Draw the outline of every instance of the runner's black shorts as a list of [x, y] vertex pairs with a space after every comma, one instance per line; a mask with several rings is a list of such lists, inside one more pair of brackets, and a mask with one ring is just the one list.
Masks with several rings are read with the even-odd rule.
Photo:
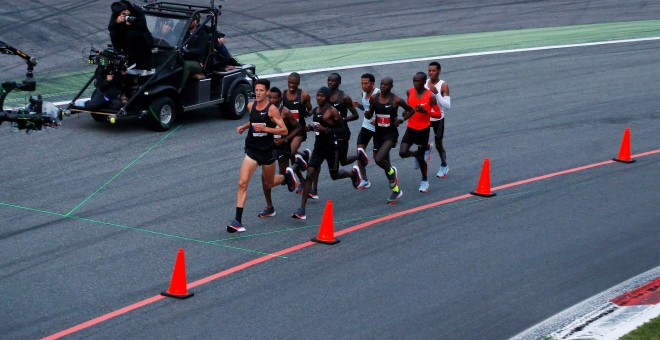
[[337, 171], [339, 168], [339, 149], [337, 144], [315, 144], [308, 165], [316, 169], [319, 169], [324, 161], [327, 161], [328, 165], [330, 171]]
[[397, 130], [393, 130], [382, 134], [378, 133], [375, 133], [373, 137], [373, 145], [374, 153], [380, 149], [385, 141], [389, 140], [393, 141], [393, 145], [392, 148], [396, 148], [399, 135]]
[[412, 128], [407, 127], [401, 141], [401, 144], [406, 144], [411, 145], [415, 144], [426, 148], [429, 142], [430, 126], [424, 129], [420, 130], [410, 129]]
[[273, 163], [277, 159], [277, 155], [275, 149], [263, 150], [256, 149], [247, 147], [245, 147], [245, 152], [248, 157], [256, 161], [258, 165], [268, 165]]
[[357, 145], [363, 145], [366, 147], [374, 136], [374, 131], [372, 131], [366, 128], [362, 127], [358, 135], [357, 141]]

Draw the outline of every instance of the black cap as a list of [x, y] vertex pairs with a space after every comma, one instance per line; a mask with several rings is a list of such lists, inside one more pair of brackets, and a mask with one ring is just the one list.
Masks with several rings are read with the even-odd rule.
[[116, 15], [123, 11], [128, 9], [128, 6], [125, 4], [121, 2], [113, 2], [111, 6], [112, 13]]
[[328, 87], [324, 86], [318, 89], [317, 93], [322, 93], [327, 98], [325, 99], [329, 99], [331, 95], [331, 91]]

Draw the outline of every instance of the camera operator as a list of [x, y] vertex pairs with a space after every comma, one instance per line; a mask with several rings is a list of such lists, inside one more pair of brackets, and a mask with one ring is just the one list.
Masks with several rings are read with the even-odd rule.
[[127, 74], [127, 70], [125, 66], [121, 66], [118, 70], [114, 70], [111, 68], [98, 66], [95, 72], [95, 89], [89, 100], [84, 103], [84, 107], [86, 110], [95, 111], [102, 108], [119, 109], [123, 104], [122, 100], [125, 81], [125, 77]]
[[152, 67], [152, 56], [153, 38], [147, 27], [146, 17], [139, 7], [132, 4], [126, 0], [122, 0], [117, 2], [113, 2], [111, 6], [112, 13], [108, 27], [112, 44], [115, 50], [122, 52], [128, 55], [130, 64], [135, 63], [136, 69], [150, 70]]
[[200, 17], [197, 13], [192, 20], [189, 29], [184, 38], [184, 42], [190, 38], [186, 44], [182, 47], [184, 63], [183, 72], [183, 77], [179, 89], [179, 93], [182, 90], [191, 74], [200, 73], [204, 73], [204, 63], [207, 56], [207, 48], [209, 40], [205, 27], [201, 27], [194, 35], [193, 33], [199, 25]]
[[214, 71], [224, 71], [233, 70], [235, 66], [241, 65], [237, 61], [232, 55], [227, 48], [225, 44], [226, 35], [219, 31], [216, 34], [217, 38], [213, 45], [213, 52], [210, 57], [211, 64]]

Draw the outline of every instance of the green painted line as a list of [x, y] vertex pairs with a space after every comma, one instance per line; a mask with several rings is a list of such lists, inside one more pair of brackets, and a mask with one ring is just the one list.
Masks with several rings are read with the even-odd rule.
[[[648, 20], [569, 26], [514, 30], [448, 35], [443, 35], [365, 42], [263, 51], [240, 55], [236, 58], [243, 63], [255, 64], [259, 74], [267, 74], [311, 70], [321, 67], [328, 68], [362, 64], [468, 53], [586, 43], [642, 38], [660, 37], [660, 20]], [[40, 77], [37, 71], [37, 92], [49, 100], [70, 100], [93, 74], [94, 68], [89, 71], [57, 74]], [[24, 97], [19, 98], [11, 95], [6, 102], [6, 107], [22, 105]]]
[[87, 218], [67, 215], [40, 209], [32, 208], [10, 203], [0, 202], [0, 206], [8, 207], [55, 216], [63, 218], [93, 223], [102, 225], [115, 227], [145, 233], [188, 241], [198, 243], [211, 245], [219, 247], [264, 255], [271, 255], [280, 258], [287, 259], [287, 256], [276, 256], [266, 252], [223, 244], [218, 243], [215, 241], [208, 241], [182, 236], [173, 234], [165, 233], [147, 229], [108, 222]]
[[131, 162], [120, 171], [107, 181], [100, 187], [94, 192], [86, 198], [64, 216], [68, 216], [78, 209], [89, 200], [108, 185], [132, 166], [157, 146], [159, 145], [166, 139], [179, 129], [182, 125], [179, 125], [157, 142], [150, 147], [144, 152], [139, 156]]
[[543, 28], [433, 36], [355, 43], [277, 50], [264, 51], [238, 56], [239, 62], [256, 64], [259, 74], [278, 73], [316, 69], [320, 67], [329, 68], [372, 63], [490, 51], [609, 41], [660, 36], [660, 20], [651, 20], [647, 21], [639, 21]]

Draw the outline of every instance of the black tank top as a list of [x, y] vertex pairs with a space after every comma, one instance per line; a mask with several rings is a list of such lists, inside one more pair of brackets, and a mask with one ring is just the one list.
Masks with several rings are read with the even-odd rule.
[[[323, 113], [317, 106], [312, 112], [312, 119], [314, 126], [321, 124], [320, 125], [326, 128], [332, 128], [336, 127], [329, 124], [323, 119]], [[327, 145], [335, 144], [335, 141], [338, 139], [336, 135], [331, 133], [320, 133], [316, 132], [316, 138], [315, 143], [321, 143]]]
[[295, 99], [292, 101], [288, 100], [287, 97], [288, 90], [285, 90], [283, 94], [283, 100], [282, 102], [284, 107], [288, 108], [292, 113], [294, 117], [298, 120], [301, 126], [306, 127], [305, 118], [308, 114], [307, 109], [303, 103], [301, 98], [302, 90], [298, 88]]
[[253, 126], [259, 124], [272, 128], [276, 127], [276, 123], [272, 122], [268, 114], [271, 103], [270, 103], [262, 110], [257, 110], [257, 104], [255, 101], [250, 112], [249, 120], [251, 125], [247, 134], [245, 145], [250, 148], [260, 150], [270, 150], [275, 147], [273, 135], [271, 133], [254, 131]]
[[397, 128], [394, 123], [398, 116], [397, 110], [393, 104], [394, 98], [394, 94], [390, 93], [388, 102], [384, 104], [380, 103], [380, 92], [374, 96], [373, 112], [374, 110], [375, 119], [376, 133], [387, 133], [388, 131], [397, 130]]
[[[344, 102], [344, 93], [342, 90], [338, 90], [338, 93], [335, 101], [329, 100], [329, 102], [333, 107], [339, 111], [340, 115], [343, 118], [347, 118], [348, 108]], [[344, 124], [346, 131], [347, 138], [350, 138], [350, 130], [347, 122], [343, 120], [342, 121], [343, 125]], [[344, 137], [340, 137], [341, 140]]]

